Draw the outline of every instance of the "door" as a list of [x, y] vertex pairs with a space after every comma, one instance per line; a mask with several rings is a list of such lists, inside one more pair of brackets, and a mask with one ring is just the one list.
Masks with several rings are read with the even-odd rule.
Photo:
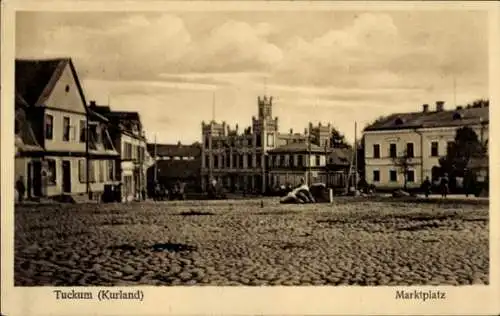
[[64, 193], [71, 193], [71, 166], [70, 161], [62, 161], [62, 181], [63, 181], [62, 185], [63, 187], [62, 188]]
[[[31, 168], [27, 169], [32, 173], [30, 174], [28, 179], [32, 179], [32, 185], [28, 184], [29, 190], [28, 192], [33, 192], [34, 197], [38, 197], [42, 195], [42, 163], [39, 161], [33, 161], [31, 165]], [[33, 187], [31, 189], [30, 186], [31, 186]]]

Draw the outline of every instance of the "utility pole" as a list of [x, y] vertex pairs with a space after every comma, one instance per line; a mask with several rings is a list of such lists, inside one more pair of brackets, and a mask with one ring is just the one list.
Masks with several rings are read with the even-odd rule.
[[354, 160], [355, 164], [354, 177], [354, 183], [355, 191], [357, 191], [357, 178], [358, 168], [357, 149], [357, 123], [355, 120], [355, 124], [354, 129], [355, 130], [354, 135], [354, 140], [355, 144], [354, 149]]
[[455, 108], [457, 107], [456, 96], [456, 78], [454, 75], [453, 80], [453, 87], [454, 91], [453, 89], [454, 93], [453, 91], [454, 95], [454, 104]]
[[157, 175], [158, 171], [157, 166], [158, 168], [157, 164], [158, 160], [157, 159], [157, 141], [156, 134], [155, 132], [154, 139], [154, 173], [154, 182], [156, 186], [157, 179]]
[[215, 91], [213, 91], [212, 106], [212, 121], [215, 122], [216, 110], [216, 100]]

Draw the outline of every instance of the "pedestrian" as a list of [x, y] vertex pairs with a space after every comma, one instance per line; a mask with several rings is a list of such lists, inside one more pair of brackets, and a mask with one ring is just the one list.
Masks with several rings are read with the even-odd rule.
[[25, 188], [24, 181], [24, 177], [22, 176], [20, 176], [16, 182], [15, 186], [18, 193], [18, 202], [21, 203], [23, 202], [24, 195], [26, 190]]
[[440, 184], [441, 190], [441, 194], [443, 198], [446, 198], [449, 190], [449, 180], [448, 175], [446, 172], [443, 177], [442, 176]]
[[426, 198], [428, 198], [430, 193], [432, 184], [431, 183], [428, 176], [426, 178], [422, 185], [422, 188]]

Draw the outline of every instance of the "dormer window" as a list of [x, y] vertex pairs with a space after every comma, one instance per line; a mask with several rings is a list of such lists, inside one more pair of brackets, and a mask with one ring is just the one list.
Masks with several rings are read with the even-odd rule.
[[464, 117], [463, 116], [461, 113], [457, 112], [453, 114], [453, 120], [460, 120]]
[[395, 124], [398, 125], [402, 125], [404, 122], [402, 118], [399, 117], [395, 119]]

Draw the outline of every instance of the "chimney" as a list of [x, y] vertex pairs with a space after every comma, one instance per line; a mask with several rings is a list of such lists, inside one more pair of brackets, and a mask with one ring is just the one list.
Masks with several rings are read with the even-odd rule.
[[181, 141], [178, 141], [177, 145], [180, 147], [181, 145]]
[[458, 110], [462, 110], [463, 108], [463, 106], [457, 106], [456, 109]]
[[91, 108], [95, 108], [96, 106], [96, 101], [92, 100], [91, 102], [90, 100], [90, 105], [89, 105]]
[[291, 127], [290, 132], [290, 134], [293, 134], [293, 129]]
[[425, 114], [426, 113], [429, 111], [429, 105], [427, 104], [423, 104], [422, 106], [422, 110]]
[[436, 101], [436, 112], [440, 112], [444, 110], [444, 103], [446, 102], [442, 101]]

